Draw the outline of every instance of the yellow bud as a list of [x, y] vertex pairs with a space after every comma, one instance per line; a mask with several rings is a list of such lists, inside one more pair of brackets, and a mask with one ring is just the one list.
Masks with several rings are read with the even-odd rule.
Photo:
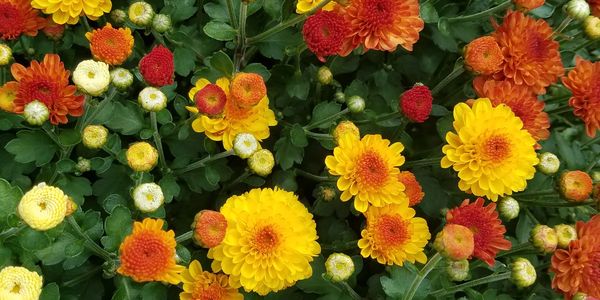
[[132, 144], [126, 152], [126, 157], [129, 165], [134, 171], [139, 172], [147, 172], [153, 169], [157, 165], [158, 159], [158, 151], [153, 146], [146, 142], [139, 142]]
[[82, 141], [84, 146], [90, 149], [98, 149], [103, 147], [107, 140], [108, 134], [108, 129], [101, 125], [89, 125], [84, 128], [82, 135]]

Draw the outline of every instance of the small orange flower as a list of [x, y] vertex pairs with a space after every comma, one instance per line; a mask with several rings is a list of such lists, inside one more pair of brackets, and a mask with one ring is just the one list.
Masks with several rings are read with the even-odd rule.
[[14, 101], [16, 97], [18, 89], [18, 84], [15, 82], [8, 82], [1, 86], [0, 87], [0, 109], [9, 112], [14, 112], [15, 104], [14, 106]]
[[243, 295], [239, 293], [237, 288], [232, 287], [229, 283], [229, 277], [224, 274], [217, 274], [209, 272], [203, 270], [201, 265], [197, 260], [193, 260], [190, 264], [188, 269], [183, 272], [183, 291], [180, 295], [180, 300], [242, 300], [244, 299]]
[[103, 28], [94, 30], [85, 34], [86, 38], [90, 41], [90, 49], [94, 58], [111, 65], [120, 65], [131, 55], [134, 43], [133, 37], [129, 28], [113, 28], [111, 24], [107, 23]]
[[22, 34], [30, 36], [36, 36], [39, 30], [40, 30], [46, 25], [46, 20], [38, 15], [38, 11], [33, 9], [29, 0], [0, 0], [0, 39], [7, 40], [13, 40], [17, 38]]
[[581, 202], [587, 200], [590, 196], [592, 192], [593, 186], [593, 182], [590, 176], [585, 172], [578, 170], [573, 171], [566, 171], [561, 174], [559, 184], [559, 188], [561, 193], [563, 197], [569, 201], [574, 202]]
[[544, 5], [545, 0], [513, 0], [513, 1], [517, 7], [518, 8], [524, 11], [527, 11], [532, 10], [541, 6]]
[[422, 200], [425, 194], [424, 193], [421, 186], [412, 172], [408, 171], [401, 171], [398, 176], [398, 180], [405, 186], [405, 193], [409, 200], [409, 206], [414, 206], [419, 204]]
[[236, 104], [241, 107], [251, 107], [257, 105], [267, 94], [267, 90], [263, 78], [259, 74], [251, 73], [247, 73], [239, 72], [232, 78], [230, 89], [231, 97]]
[[133, 227], [133, 232], [125, 238], [119, 248], [121, 264], [117, 271], [119, 274], [130, 277], [137, 282], [160, 281], [172, 284], [178, 284], [182, 278], [180, 273], [184, 271], [185, 267], [176, 264], [175, 257], [176, 254], [175, 249], [176, 246], [175, 235], [172, 230], [166, 231], [162, 230], [165, 221], [158, 219], [146, 218], [141, 222], [134, 222]]
[[482, 74], [487, 75], [492, 74], [501, 70], [504, 58], [501, 50], [494, 37], [488, 36], [483, 36], [472, 41], [465, 46], [464, 57], [467, 68], [478, 74]]
[[224, 216], [224, 215], [219, 212], [208, 210], [203, 210], [196, 214], [192, 225], [193, 233], [193, 241], [199, 246], [207, 248], [212, 248], [218, 246], [223, 240], [225, 236], [227, 227], [227, 221]]
[[437, 235], [434, 244], [434, 248], [444, 256], [454, 261], [467, 259], [472, 256], [474, 249], [474, 234], [470, 229], [464, 226], [456, 224], [447, 224]]
[[573, 114], [584, 121], [586, 128], [586, 133], [591, 137], [595, 136], [596, 130], [600, 129], [600, 62], [593, 63], [578, 57], [576, 60], [576, 67], [568, 73], [567, 77], [562, 79], [564, 85], [572, 92], [572, 96], [569, 101], [569, 105], [574, 108]]

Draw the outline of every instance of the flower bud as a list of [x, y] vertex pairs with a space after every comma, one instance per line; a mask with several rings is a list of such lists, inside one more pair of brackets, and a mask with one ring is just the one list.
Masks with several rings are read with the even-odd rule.
[[532, 230], [530, 236], [530, 241], [538, 252], [545, 254], [553, 253], [555, 251], [558, 244], [558, 238], [555, 230], [547, 225], [543, 225], [537, 224]]
[[73, 81], [80, 91], [91, 96], [99, 96], [105, 92], [108, 88], [110, 83], [110, 76], [108, 64], [91, 60], [84, 60], [78, 64], [73, 73]]
[[508, 196], [501, 198], [498, 204], [498, 209], [501, 217], [506, 220], [508, 221], [518, 217], [520, 211], [520, 207], [518, 202], [512, 197]]
[[346, 121], [341, 121], [335, 128], [333, 132], [333, 137], [336, 144], [339, 144], [339, 141], [343, 134], [344, 135], [349, 134], [354, 138], [358, 140], [359, 138], [360, 140], [360, 132], [358, 127], [351, 121], [344, 120]]
[[596, 183], [593, 187], [592, 194], [592, 199], [596, 201], [596, 202], [600, 202], [600, 183]]
[[25, 105], [23, 112], [23, 115], [26, 121], [31, 125], [41, 125], [49, 119], [50, 112], [47, 106], [43, 102], [35, 100]]
[[426, 121], [431, 113], [433, 97], [428, 87], [418, 83], [413, 86], [414, 87], [404, 92], [400, 98], [399, 108], [406, 117], [411, 121], [417, 123], [422, 123]]
[[82, 157], [79, 157], [78, 160], [77, 164], [75, 165], [76, 173], [81, 174], [87, 172], [91, 170], [91, 164], [90, 160], [86, 159]]
[[469, 264], [468, 260], [464, 259], [465, 260], [454, 261], [448, 260], [446, 267], [446, 272], [450, 280], [457, 282], [466, 280], [468, 278], [470, 269], [469, 268]]
[[84, 146], [90, 149], [99, 149], [103, 147], [107, 141], [108, 135], [108, 129], [101, 125], [89, 125], [84, 128], [82, 135], [82, 142]]
[[585, 18], [583, 24], [584, 30], [586, 34], [589, 38], [593, 40], [598, 39], [600, 38], [600, 18], [590, 15]]
[[557, 235], [558, 245], [557, 243], [558, 248], [564, 249], [568, 248], [569, 245], [572, 240], [576, 240], [578, 237], [577, 231], [575, 227], [571, 225], [564, 224], [554, 225], [554, 231], [555, 229]]
[[126, 152], [126, 157], [130, 168], [137, 172], [147, 172], [153, 169], [157, 165], [158, 161], [158, 151], [153, 146], [146, 142], [136, 142], [130, 146]]
[[247, 159], [259, 149], [259, 145], [256, 139], [253, 134], [247, 133], [241, 133], [236, 135], [233, 142], [233, 147], [235, 154], [239, 157], [243, 159]]
[[261, 149], [252, 154], [248, 160], [248, 164], [250, 169], [256, 174], [260, 176], [265, 177], [271, 174], [273, 168], [275, 163], [273, 155], [268, 149]]
[[535, 283], [537, 277], [535, 268], [530, 261], [524, 258], [518, 257], [513, 262], [511, 265], [511, 280], [517, 287], [522, 288], [530, 286]]
[[328, 85], [332, 83], [333, 79], [333, 75], [330, 69], [326, 66], [322, 66], [318, 69], [317, 74], [317, 78], [320, 84], [324, 85]]
[[584, 0], [571, 0], [565, 5], [565, 9], [567, 13], [568, 16], [575, 20], [582, 21], [588, 16], [590, 15], [590, 7], [588, 3]]
[[472, 231], [468, 228], [464, 226], [456, 224], [446, 224], [444, 228], [437, 235], [433, 246], [441, 255], [451, 260], [461, 260], [469, 258], [473, 254], [474, 248], [474, 236]]
[[145, 213], [150, 213], [156, 211], [164, 202], [164, 196], [163, 192], [161, 188], [158, 184], [154, 183], [144, 183], [137, 186], [133, 191], [132, 195], [136, 208]]
[[169, 15], [161, 14], [156, 14], [152, 22], [152, 28], [156, 31], [160, 33], [164, 33], [172, 29], [172, 23], [171, 19]]
[[313, 192], [313, 196], [317, 199], [319, 199], [325, 202], [330, 202], [334, 200], [339, 197], [338, 193], [338, 189], [334, 186], [329, 184], [322, 184], [318, 186], [317, 186]]
[[571, 300], [593, 300], [596, 298], [588, 298], [587, 294], [586, 294], [582, 292], [577, 292], [572, 298]]
[[132, 85], [133, 81], [133, 75], [129, 70], [122, 68], [116, 68], [110, 72], [110, 76], [112, 84], [119, 90], [123, 91], [125, 90]]
[[68, 197], [67, 204], [67, 208], [65, 213], [65, 217], [67, 217], [71, 215], [76, 211], [77, 211], [78, 207], [77, 203], [75, 203], [71, 197]]
[[138, 98], [138, 102], [143, 109], [150, 112], [157, 112], [163, 109], [167, 106], [167, 98], [165, 94], [160, 90], [154, 87], [146, 87], [139, 93]]
[[350, 256], [343, 253], [332, 253], [327, 259], [325, 263], [326, 275], [331, 281], [335, 282], [339, 282], [344, 281], [350, 278], [354, 272], [355, 268], [354, 263]]
[[235, 104], [242, 108], [249, 108], [258, 104], [267, 94], [267, 89], [263, 78], [260, 74], [253, 73], [237, 72], [230, 83], [230, 95]]
[[149, 3], [143, 1], [139, 1], [134, 3], [129, 6], [128, 12], [128, 16], [132, 23], [138, 26], [145, 27], [150, 25], [154, 17], [155, 13], [152, 7]]
[[124, 11], [120, 9], [116, 9], [112, 11], [111, 10], [110, 17], [111, 19], [113, 24], [119, 25], [124, 23], [125, 22], [127, 17], [127, 13]]
[[348, 98], [347, 103], [348, 109], [353, 113], [358, 113], [362, 112], [365, 108], [365, 100], [361, 97], [357, 95], [355, 95]]
[[575, 171], [566, 171], [562, 173], [560, 179], [559, 184], [559, 188], [562, 196], [567, 200], [571, 202], [580, 202], [584, 201], [589, 198], [590, 194], [592, 193], [593, 183], [591, 177], [586, 173], [582, 171], [577, 170]]
[[218, 246], [223, 240], [225, 236], [227, 228], [227, 220], [220, 212], [209, 210], [202, 210], [195, 215], [194, 220], [191, 227], [193, 231], [193, 235], [192, 237], [195, 244], [204, 248], [212, 248]]
[[423, 199], [425, 195], [421, 186], [417, 179], [413, 173], [409, 171], [401, 171], [398, 175], [398, 179], [405, 187], [404, 193], [407, 197], [409, 201], [409, 206], [413, 207], [419, 204]]
[[64, 35], [65, 28], [65, 24], [58, 24], [54, 22], [50, 17], [48, 20], [48, 24], [42, 29], [43, 33], [49, 38], [55, 41], [57, 41], [61, 40]]
[[345, 103], [346, 101], [345, 96], [346, 95], [342, 92], [339, 91], [335, 93], [334, 96], [335, 101], [339, 103]]
[[600, 182], [600, 171], [593, 171], [591, 175], [592, 178], [594, 182]]
[[12, 58], [12, 50], [8, 45], [0, 43], [0, 66], [4, 66], [7, 65], [11, 62]]
[[208, 84], [194, 94], [194, 99], [195, 105], [199, 113], [203, 114], [210, 118], [220, 118], [222, 115], [226, 105], [227, 101], [227, 96], [224, 90], [219, 86], [215, 84]]
[[560, 166], [560, 161], [556, 155], [552, 153], [548, 152], [544, 152], [544, 153], [539, 154], [538, 159], [539, 157], [539, 163], [537, 166], [538, 170], [544, 174], [548, 175], [552, 175], [554, 174], [559, 170]]

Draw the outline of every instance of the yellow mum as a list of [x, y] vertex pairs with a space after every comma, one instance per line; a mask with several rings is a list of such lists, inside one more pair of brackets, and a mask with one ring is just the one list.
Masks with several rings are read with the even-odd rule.
[[390, 145], [390, 141], [381, 137], [381, 135], [366, 135], [360, 140], [350, 134], [343, 134], [338, 141], [338, 145], [334, 150], [334, 154], [326, 157], [325, 163], [331, 175], [340, 176], [337, 182], [338, 189], [342, 191], [341, 200], [347, 201], [354, 196], [354, 207], [361, 212], [366, 212], [369, 205], [380, 207], [387, 204], [407, 202], [408, 200], [404, 193], [405, 187], [398, 179], [399, 167], [405, 162], [405, 158], [400, 154], [404, 149], [403, 145], [398, 142]]
[[367, 221], [367, 227], [360, 232], [362, 237], [358, 242], [362, 257], [371, 257], [381, 264], [402, 266], [405, 261], [425, 263], [428, 257], [424, 254], [423, 250], [431, 236], [426, 222], [423, 218], [415, 217], [415, 210], [408, 207], [407, 203], [402, 204], [393, 204], [382, 207], [370, 207], [365, 214]]
[[[236, 135], [240, 133], [249, 133], [255, 136], [257, 140], [261, 141], [269, 137], [270, 133], [269, 126], [273, 126], [277, 125], [274, 112], [269, 107], [269, 100], [267, 96], [263, 97], [258, 104], [252, 107], [244, 108], [237, 106], [231, 98], [229, 90], [230, 83], [229, 79], [223, 77], [217, 80], [216, 84], [226, 93], [227, 99], [224, 112], [222, 116], [218, 118], [210, 118], [204, 115], [198, 114], [198, 109], [193, 106], [186, 107], [189, 111], [198, 115], [192, 124], [193, 130], [200, 133], [204, 132], [211, 140], [218, 141], [222, 141], [225, 149], [228, 150], [233, 147], [233, 141]], [[189, 91], [189, 98], [193, 101], [196, 93], [210, 83], [207, 79], [202, 78], [197, 81], [194, 88]]]
[[111, 0], [73, 0], [67, 1], [45, 0], [32, 0], [31, 3], [32, 7], [41, 10], [46, 14], [51, 14], [54, 22], [58, 24], [75, 24], [79, 21], [79, 17], [83, 15], [87, 16], [90, 20], [96, 20], [104, 14], [110, 12], [112, 5]]
[[211, 273], [203, 270], [201, 265], [196, 259], [190, 263], [189, 268], [182, 273], [183, 277], [183, 291], [180, 295], [180, 300], [200, 300], [204, 299], [227, 300], [242, 300], [244, 299], [243, 295], [239, 293], [237, 288], [234, 288], [229, 285], [229, 279], [227, 275]]
[[253, 291], [263, 296], [271, 292], [275, 292], [294, 285], [296, 281], [308, 278], [313, 274], [310, 263], [320, 252], [320, 246], [317, 242], [316, 224], [306, 208], [293, 193], [278, 189], [254, 189], [242, 195], [230, 197], [223, 206], [220, 211], [226, 218], [228, 226], [225, 237], [221, 244], [209, 250], [208, 257], [213, 259], [212, 268], [215, 272], [222, 271], [230, 276], [229, 283], [235, 287], [242, 286], [248, 292]]
[[[306, 13], [318, 5], [325, 0], [298, 0], [296, 8], [296, 12], [299, 14], [303, 14]], [[327, 11], [331, 11], [335, 7], [335, 3], [336, 2], [332, 1], [331, 2], [325, 5], [322, 9]]]
[[28, 224], [31, 228], [42, 231], [51, 229], [55, 227], [63, 221], [65, 217], [67, 209], [68, 196], [60, 189], [56, 187], [46, 185], [46, 183], [40, 183], [24, 194], [19, 203], [17, 209], [19, 215], [24, 222]]
[[0, 271], [0, 299], [13, 300], [38, 300], [42, 291], [43, 279], [38, 273], [29, 270], [23, 267], [7, 266]]
[[482, 98], [476, 100], [471, 108], [465, 103], [456, 104], [453, 112], [454, 118], [453, 126], [456, 132], [448, 132], [446, 136], [447, 144], [441, 149], [445, 155], [441, 161], [441, 167], [446, 168], [453, 167], [460, 179], [458, 186], [463, 191], [472, 193], [477, 196], [485, 196], [495, 202], [499, 196], [510, 195], [514, 192], [522, 191], [526, 188], [527, 180], [533, 178], [538, 160], [534, 147], [536, 141], [523, 127], [521, 119], [515, 116], [509, 107], [503, 104], [493, 107], [489, 99]]

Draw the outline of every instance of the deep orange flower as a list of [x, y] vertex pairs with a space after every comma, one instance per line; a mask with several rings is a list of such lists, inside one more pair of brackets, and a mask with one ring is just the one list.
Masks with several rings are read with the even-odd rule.
[[134, 222], [133, 227], [133, 232], [123, 240], [119, 249], [121, 264], [117, 271], [119, 274], [130, 277], [137, 282], [160, 281], [172, 284], [178, 284], [183, 279], [181, 274], [186, 268], [176, 264], [175, 257], [175, 246], [176, 248], [175, 233], [171, 230], [167, 231], [161, 230], [164, 224], [164, 220], [147, 218], [140, 222]]
[[401, 171], [398, 175], [398, 179], [405, 187], [404, 193], [405, 193], [409, 200], [409, 206], [411, 207], [416, 205], [420, 203], [425, 195], [423, 191], [421, 186], [412, 172], [408, 171]]
[[9, 112], [14, 112], [14, 101], [16, 97], [18, 89], [18, 84], [15, 82], [8, 82], [1, 86], [0, 87], [0, 109]]
[[14, 103], [16, 113], [22, 113], [25, 105], [35, 100], [38, 100], [44, 103], [50, 111], [50, 122], [55, 125], [68, 123], [67, 115], [76, 116], [81, 116], [83, 112], [84, 96], [80, 95], [75, 95], [77, 88], [73, 85], [69, 85], [69, 80], [70, 72], [66, 70], [58, 55], [54, 54], [46, 54], [42, 62], [32, 61], [27, 69], [22, 64], [14, 63], [11, 67], [12, 75], [18, 83], [18, 91]]
[[37, 10], [34, 10], [31, 5], [29, 0], [0, 0], [0, 39], [7, 40], [13, 40], [17, 38], [22, 34], [30, 36], [36, 36], [38, 31], [44, 27], [46, 23], [45, 19], [39, 16]]
[[596, 130], [600, 129], [600, 62], [593, 63], [578, 57], [576, 60], [576, 65], [561, 82], [572, 92], [572, 96], [569, 101], [569, 105], [574, 109], [573, 114], [583, 120], [585, 124], [588, 136], [592, 137], [596, 135]]
[[502, 52], [495, 38], [488, 36], [483, 36], [472, 41], [465, 46], [464, 57], [466, 67], [475, 73], [487, 75], [492, 74], [501, 70], [504, 59]]
[[[516, 85], [510, 81], [504, 81], [486, 80], [482, 77], [477, 77], [473, 82], [474, 89], [479, 97], [484, 98], [489, 98], [494, 106], [502, 104], [509, 106], [515, 115], [520, 118], [523, 123], [523, 128], [529, 132], [536, 141], [546, 140], [550, 134], [549, 130], [550, 122], [548, 115], [544, 110], [545, 104], [537, 98], [537, 97], [528, 87], [521, 85]], [[541, 147], [538, 143], [535, 148]]]
[[586, 0], [590, 6], [592, 15], [597, 16], [595, 17], [600, 17], [600, 0]]
[[120, 65], [131, 55], [134, 43], [133, 37], [129, 28], [113, 28], [111, 24], [107, 23], [103, 28], [93, 30], [92, 32], [87, 32], [85, 35], [90, 42], [90, 49], [94, 58], [111, 65]]
[[52, 17], [48, 17], [46, 25], [42, 30], [47, 37], [53, 40], [57, 41], [61, 39], [64, 36], [65, 26], [64, 24], [59, 24], [55, 23], [52, 19]]
[[513, 0], [513, 1], [518, 8], [522, 10], [527, 11], [532, 10], [541, 6], [544, 5], [545, 0]]
[[350, 32], [340, 52], [343, 56], [347, 55], [359, 45], [363, 45], [366, 50], [372, 49], [376, 50], [395, 51], [398, 45], [412, 52], [413, 46], [419, 39], [419, 32], [424, 28], [424, 23], [419, 14], [419, 4], [417, 0], [353, 0], [348, 7], [336, 6], [341, 10], [341, 14], [345, 16], [350, 26]]
[[264, 80], [260, 74], [239, 72], [233, 78], [230, 85], [230, 94], [234, 102], [239, 106], [243, 108], [251, 107], [256, 105], [267, 95], [267, 91]]
[[559, 43], [553, 40], [553, 30], [543, 19], [535, 19], [520, 12], [509, 11], [504, 19], [503, 24], [498, 26], [492, 35], [497, 41], [504, 55], [504, 62], [501, 71], [494, 74], [494, 79], [499, 80], [507, 79], [518, 85], [525, 85], [529, 87], [537, 94], [543, 94], [546, 87], [557, 81], [558, 77], [563, 75], [564, 71], [559, 51]]
[[511, 242], [504, 238], [504, 233], [507, 231], [498, 217], [498, 213], [495, 210], [496, 204], [491, 202], [488, 206], [483, 206], [484, 202], [484, 198], [477, 198], [476, 202], [470, 203], [468, 199], [464, 200], [460, 206], [448, 211], [446, 218], [448, 224], [456, 224], [464, 226], [472, 230], [474, 235], [475, 246], [473, 256], [482, 260], [492, 267], [496, 254], [501, 250], [507, 250], [511, 248]]
[[203, 210], [196, 214], [192, 225], [193, 233], [193, 241], [198, 245], [207, 248], [212, 248], [218, 246], [223, 240], [225, 236], [227, 228], [227, 221], [223, 214], [219, 212], [208, 210]]
[[550, 271], [555, 273], [552, 283], [553, 288], [563, 293], [568, 298], [572, 297], [575, 293], [580, 292], [586, 293], [589, 297], [600, 298], [600, 237], [597, 232], [600, 232], [600, 215], [595, 215], [589, 222], [585, 223], [580, 221], [577, 223], [578, 239], [570, 242], [568, 249], [560, 249], [555, 251], [551, 261], [552, 263]]

